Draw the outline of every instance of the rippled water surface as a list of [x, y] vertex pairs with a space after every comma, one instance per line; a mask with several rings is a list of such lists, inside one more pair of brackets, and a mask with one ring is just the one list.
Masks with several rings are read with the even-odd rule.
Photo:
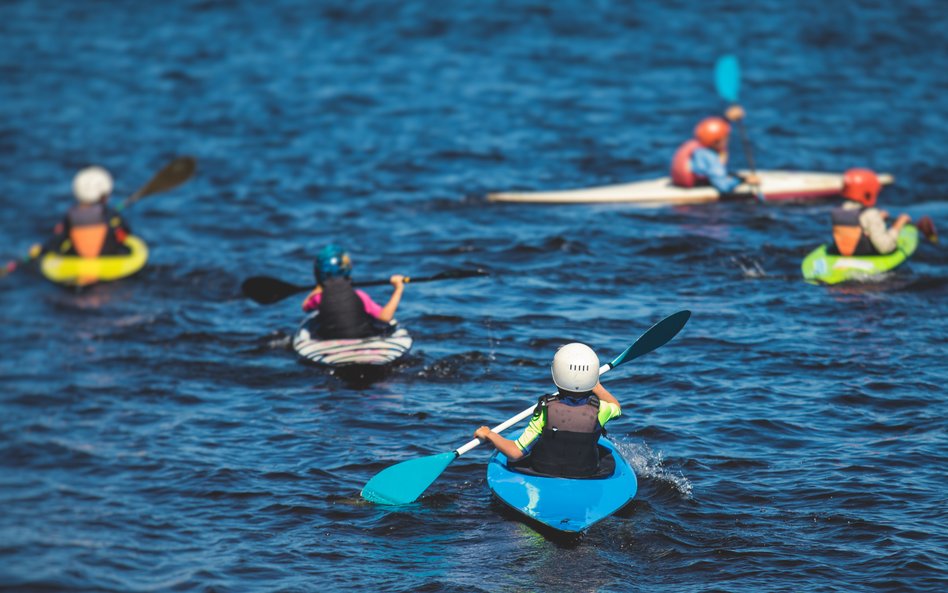
[[[70, 202], [70, 179], [79, 167], [98, 162], [114, 171], [118, 198], [129, 195], [175, 154], [193, 154], [200, 162], [194, 181], [129, 208], [128, 220], [153, 250], [147, 269], [132, 279], [76, 293], [57, 288], [28, 268], [0, 281], [3, 353], [0, 363], [0, 589], [12, 591], [894, 591], [948, 591], [946, 351], [948, 276], [945, 246], [923, 245], [908, 264], [880, 282], [828, 289], [801, 282], [798, 263], [828, 235], [828, 203], [777, 206], [738, 202], [688, 207], [489, 205], [488, 190], [583, 187], [659, 176], [697, 119], [722, 107], [712, 85], [713, 60], [726, 52], [740, 55], [748, 126], [759, 167], [833, 171], [864, 165], [894, 173], [898, 183], [882, 193], [883, 206], [948, 225], [948, 168], [945, 164], [948, 12], [940, 2], [881, 3], [671, 2], [219, 2], [207, 0], [156, 3], [16, 1], [0, 4], [0, 200], [4, 259], [16, 256], [47, 233]], [[457, 459], [417, 504], [395, 509], [366, 504], [357, 494], [369, 477], [392, 463], [456, 448], [478, 425], [499, 423], [550, 390], [548, 360], [563, 341], [587, 341], [605, 358], [618, 354], [652, 323], [682, 308], [694, 313], [683, 334], [657, 352], [615, 370], [604, 381], [625, 405], [610, 434], [640, 475], [636, 500], [573, 543], [546, 538], [493, 503], [485, 482], [486, 446]], [[301, 315], [297, 298], [261, 307], [240, 296], [240, 281], [257, 273], [305, 284], [317, 247], [334, 240], [348, 245], [360, 280], [481, 267], [489, 277], [408, 286], [397, 317], [416, 339], [413, 351], [378, 382], [356, 385], [297, 361], [289, 342]]]

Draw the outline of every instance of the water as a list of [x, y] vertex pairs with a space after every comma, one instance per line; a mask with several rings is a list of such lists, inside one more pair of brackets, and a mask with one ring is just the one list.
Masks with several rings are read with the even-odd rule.
[[[5, 257], [15, 257], [47, 232], [69, 204], [69, 183], [77, 168], [99, 162], [114, 171], [119, 198], [130, 194], [175, 154], [197, 156], [199, 175], [179, 190], [145, 199], [127, 214], [153, 251], [149, 266], [137, 278], [75, 294], [22, 270], [0, 282], [4, 353], [0, 366], [0, 584], [8, 591], [942, 591], [948, 588], [948, 519], [945, 514], [946, 248], [922, 245], [910, 263], [879, 283], [829, 289], [800, 282], [798, 262], [827, 235], [827, 204], [772, 206], [744, 203], [643, 209], [626, 206], [538, 207], [487, 204], [487, 190], [581, 187], [657, 176], [698, 118], [718, 108], [711, 73], [716, 56], [737, 52], [744, 70], [742, 97], [759, 167], [831, 171], [864, 165], [891, 172], [899, 182], [882, 193], [883, 206], [948, 225], [944, 155], [948, 15], [936, 1], [844, 7], [825, 3], [626, 3], [216, 2], [205, 0], [155, 4], [12, 2], [1, 5], [0, 195]], [[501, 422], [550, 390], [548, 365], [557, 344], [581, 339], [611, 358], [657, 320], [682, 308], [695, 313], [682, 334], [660, 350], [610, 373], [605, 382], [625, 406], [610, 432], [641, 477], [633, 503], [571, 544], [545, 538], [492, 503], [484, 478], [486, 447], [454, 462], [417, 504], [396, 510], [367, 504], [357, 494], [368, 478], [394, 462], [454, 449], [480, 424]], [[346, 243], [362, 280], [483, 267], [490, 277], [408, 286], [398, 317], [417, 340], [411, 355], [377, 383], [355, 386], [297, 361], [288, 343], [301, 316], [297, 297], [265, 308], [240, 296], [240, 281], [257, 273], [307, 283], [315, 249], [332, 240]]]

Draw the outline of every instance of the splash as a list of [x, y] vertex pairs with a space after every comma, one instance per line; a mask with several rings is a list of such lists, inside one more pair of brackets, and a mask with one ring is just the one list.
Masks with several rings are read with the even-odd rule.
[[292, 336], [281, 332], [275, 332], [267, 338], [266, 348], [272, 350], [285, 350], [290, 348], [292, 343]]
[[732, 261], [738, 265], [741, 269], [742, 273], [745, 278], [762, 278], [768, 276], [760, 263], [752, 259], [745, 257], [731, 257]]
[[645, 443], [617, 443], [618, 449], [629, 462], [638, 477], [657, 481], [672, 486], [684, 499], [692, 499], [692, 484], [680, 471], [676, 472], [664, 466], [664, 454], [659, 451], [654, 451]]

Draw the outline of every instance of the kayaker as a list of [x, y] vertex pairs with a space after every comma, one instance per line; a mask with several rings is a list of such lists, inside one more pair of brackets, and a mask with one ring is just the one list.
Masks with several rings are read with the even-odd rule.
[[708, 117], [698, 123], [694, 130], [694, 137], [681, 145], [674, 154], [671, 165], [671, 177], [674, 184], [681, 187], [692, 187], [710, 185], [723, 194], [731, 194], [740, 183], [759, 185], [759, 178], [753, 174], [739, 176], [729, 173], [727, 169], [728, 153], [727, 148], [731, 129], [730, 122], [737, 121], [743, 118], [745, 114], [743, 108], [738, 105], [733, 105], [726, 110], [725, 117]]
[[318, 335], [324, 339], [344, 339], [368, 337], [384, 333], [388, 328], [388, 323], [393, 319], [404, 290], [404, 276], [397, 274], [391, 276], [390, 281], [394, 288], [391, 297], [384, 307], [377, 304], [364, 291], [354, 288], [351, 283], [352, 262], [349, 255], [342, 247], [331, 243], [320, 250], [314, 264], [314, 275], [318, 286], [304, 299], [302, 306], [304, 312], [319, 311], [319, 322]]
[[116, 210], [110, 207], [107, 203], [113, 188], [113, 180], [108, 171], [101, 167], [93, 166], [81, 170], [75, 177], [72, 185], [76, 203], [70, 208], [65, 217], [54, 229], [54, 236], [43, 245], [37, 244], [31, 248], [30, 255], [35, 258], [46, 252], [55, 252], [65, 255], [77, 255], [84, 258], [93, 258], [103, 255], [124, 255], [130, 253], [130, 249], [124, 244], [131, 232], [129, 227]]
[[840, 207], [834, 209], [831, 214], [834, 246], [837, 253], [844, 256], [883, 255], [894, 252], [898, 246], [898, 236], [903, 226], [911, 221], [911, 216], [901, 213], [891, 227], [887, 228], [885, 220], [889, 216], [886, 211], [875, 208], [881, 185], [876, 174], [871, 169], [855, 168], [849, 170], [844, 174], [842, 195], [847, 201]]
[[492, 444], [513, 463], [512, 468], [539, 474], [562, 477], [590, 477], [601, 473], [605, 465], [600, 456], [599, 439], [607, 422], [621, 415], [621, 406], [614, 396], [599, 383], [599, 359], [589, 346], [579, 343], [571, 343], [560, 348], [554, 357], [551, 370], [554, 383], [559, 390], [555, 396], [541, 398], [527, 428], [515, 441], [499, 435], [485, 425], [477, 429], [473, 436]]

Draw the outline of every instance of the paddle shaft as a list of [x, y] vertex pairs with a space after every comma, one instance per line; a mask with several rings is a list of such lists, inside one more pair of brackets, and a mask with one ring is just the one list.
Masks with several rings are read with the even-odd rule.
[[[404, 283], [421, 283], [435, 281], [445, 279], [458, 279], [468, 277], [467, 275], [459, 275], [448, 273], [440, 273], [435, 275], [424, 277], [417, 277], [405, 276], [403, 280]], [[376, 280], [374, 281], [369, 281], [353, 283], [353, 286], [358, 287], [380, 286], [385, 285], [390, 283], [390, 280]], [[479, 271], [476, 273], [471, 273], [471, 275], [480, 275]]]
[[[441, 275], [434, 275], [436, 276], [424, 277], [417, 277], [403, 276], [403, 284], [414, 283], [421, 283], [444, 279]], [[390, 279], [378, 280], [358, 282], [351, 283], [353, 287], [357, 288], [387, 285], [391, 283]], [[314, 289], [310, 286], [297, 285], [294, 294]]]
[[[715, 65], [715, 85], [718, 95], [733, 106], [738, 106], [741, 83], [741, 71], [740, 64], [736, 56], [732, 55], [720, 56]], [[742, 116], [738, 121], [739, 132], [741, 137], [742, 148], [751, 173], [756, 176], [756, 167], [749, 139]], [[755, 184], [751, 186], [756, 188], [755, 194], [761, 202], [765, 199], [759, 184]]]
[[[295, 294], [314, 290], [313, 285], [299, 285], [288, 283], [278, 279], [266, 276], [255, 276], [243, 281], [241, 288], [244, 294], [258, 303], [268, 305], [278, 302]], [[403, 277], [403, 283], [419, 283], [450, 279], [462, 279], [487, 274], [482, 270], [451, 271], [445, 272], [425, 277]], [[390, 283], [390, 279], [352, 283], [353, 287], [382, 286]]]
[[[737, 121], [742, 148], [750, 171], [752, 175], [756, 176], [756, 165], [743, 117]], [[765, 197], [759, 183], [750, 185], [755, 191], [755, 195], [760, 201], [764, 201]]]
[[[307, 291], [311, 291], [315, 288], [310, 285], [292, 285], [288, 283], [284, 283], [288, 293], [285, 298], [292, 295]], [[371, 281], [353, 282], [352, 287], [357, 288], [388, 285], [392, 282], [389, 280], [375, 280]], [[417, 278], [407, 276], [403, 277], [403, 283], [419, 283], [439, 279], [432, 277], [427, 277]]]
[[746, 128], [746, 127], [742, 118], [739, 122], [739, 128], [743, 150], [750, 170], [752, 174], [756, 175], [756, 167]]

